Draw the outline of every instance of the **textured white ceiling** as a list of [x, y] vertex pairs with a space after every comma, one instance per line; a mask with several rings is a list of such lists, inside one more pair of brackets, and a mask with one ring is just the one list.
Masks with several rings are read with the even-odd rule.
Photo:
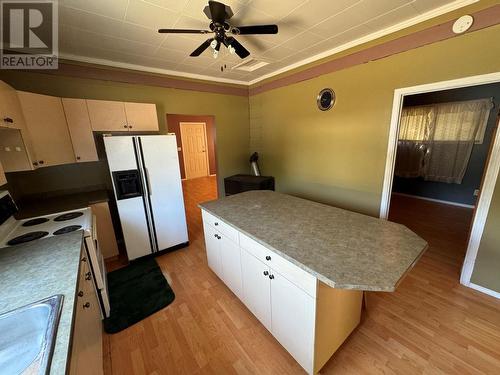
[[[434, 10], [443, 6], [456, 7], [465, 5], [472, 0], [221, 0], [233, 9], [234, 15], [230, 21], [231, 25], [246, 25], [276, 23], [280, 29], [278, 35], [242, 36], [236, 37], [251, 53], [250, 57], [268, 61], [269, 65], [250, 73], [231, 69], [242, 60], [222, 48], [218, 58], [214, 59], [208, 49], [199, 57], [189, 57], [192, 51], [207, 39], [207, 35], [168, 35], [156, 33], [158, 28], [186, 28], [207, 29], [210, 21], [202, 12], [208, 0], [59, 0], [60, 55], [64, 58], [105, 63], [118, 66], [135, 65], [137, 69], [174, 71], [181, 75], [186, 73], [208, 76], [215, 80], [232, 80], [250, 82], [345, 44]], [[227, 66], [223, 73], [220, 69], [223, 65]]]

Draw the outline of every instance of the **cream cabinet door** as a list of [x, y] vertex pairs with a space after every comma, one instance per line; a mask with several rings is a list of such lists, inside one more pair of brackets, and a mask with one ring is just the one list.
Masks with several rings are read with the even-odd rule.
[[272, 269], [270, 269], [271, 309], [271, 332], [281, 344], [296, 360], [307, 372], [311, 374], [313, 369], [313, 359], [314, 345], [313, 338], [315, 326], [315, 300], [305, 292]]
[[7, 182], [4, 171], [3, 167], [0, 161], [0, 186], [1, 186], [7, 183]]
[[84, 99], [62, 98], [62, 102], [70, 135], [76, 160], [78, 162], [98, 161], [98, 157], [96, 149], [86, 102]]
[[159, 129], [156, 107], [156, 104], [144, 103], [136, 103], [126, 102], [124, 103], [127, 122], [130, 131], [158, 131]]
[[17, 94], [16, 90], [4, 82], [0, 80], [0, 126], [3, 127], [21, 129], [25, 129], [25, 123], [21, 108]]
[[86, 99], [92, 129], [95, 131], [128, 131], [128, 127], [125, 112], [125, 107], [123, 102], [115, 101], [94, 100]]
[[243, 301], [248, 308], [269, 331], [271, 331], [271, 301], [269, 271], [268, 266], [246, 251], [241, 248], [241, 261], [243, 292]]
[[76, 162], [63, 108], [61, 98], [33, 93], [19, 91], [18, 94], [26, 123], [34, 154], [33, 164], [37, 167], [50, 166]]

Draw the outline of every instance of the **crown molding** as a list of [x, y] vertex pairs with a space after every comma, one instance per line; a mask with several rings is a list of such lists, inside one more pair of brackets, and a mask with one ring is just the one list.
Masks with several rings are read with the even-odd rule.
[[58, 58], [66, 60], [113, 67], [144, 72], [153, 73], [177, 77], [207, 81], [214, 83], [233, 84], [235, 85], [246, 86], [250, 85], [248, 81], [243, 81], [198, 74], [177, 71], [151, 67], [141, 65], [122, 62], [118, 62], [111, 60], [83, 56], [70, 54], [60, 53]]
[[457, 0], [453, 2], [414, 17], [378, 31], [372, 33], [339, 46], [294, 63], [282, 68], [257, 78], [249, 82], [249, 85], [253, 85], [267, 79], [272, 78], [272, 77], [311, 63], [363, 44], [399, 31], [442, 15], [475, 3], [480, 0]]

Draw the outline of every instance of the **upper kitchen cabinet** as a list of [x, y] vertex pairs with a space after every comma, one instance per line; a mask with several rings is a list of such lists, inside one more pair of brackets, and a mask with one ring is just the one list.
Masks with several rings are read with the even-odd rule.
[[158, 131], [159, 129], [156, 108], [155, 104], [145, 103], [137, 103], [113, 101], [95, 100], [87, 100], [87, 105], [92, 128], [95, 131]]
[[62, 102], [73, 147], [75, 157], [77, 162], [82, 162], [97, 161], [98, 157], [93, 136], [91, 124], [87, 107], [86, 100], [82, 99], [62, 98]]
[[159, 129], [156, 108], [156, 104], [144, 103], [136, 103], [126, 102], [124, 103], [127, 122], [130, 131], [158, 131]]
[[0, 186], [1, 186], [7, 183], [7, 182], [4, 171], [3, 167], [0, 161]]
[[92, 129], [95, 131], [128, 131], [127, 118], [126, 120], [125, 110], [123, 102], [115, 101], [93, 100], [86, 100]]
[[0, 80], [0, 127], [13, 128], [20, 129], [24, 129], [25, 123], [21, 108], [17, 94], [16, 90], [4, 82]]
[[18, 95], [21, 105], [29, 135], [32, 142], [33, 154], [32, 159], [34, 167], [50, 166], [69, 163], [75, 163], [75, 157], [71, 140], [62, 103], [61, 98], [26, 92], [18, 91]]

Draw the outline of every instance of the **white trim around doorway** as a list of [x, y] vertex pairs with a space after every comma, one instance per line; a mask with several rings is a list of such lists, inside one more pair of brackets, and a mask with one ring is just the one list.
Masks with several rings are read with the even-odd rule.
[[[404, 96], [467, 87], [500, 82], [500, 72], [467, 77], [446, 81], [437, 82], [410, 87], [395, 89], [393, 103], [389, 133], [387, 154], [380, 209], [380, 218], [387, 219], [389, 212], [392, 187], [399, 129], [399, 122]], [[476, 259], [488, 212], [500, 167], [500, 130], [498, 130], [494, 139], [484, 178], [482, 189], [478, 201], [466, 254], [461, 273], [460, 283], [483, 292], [485, 288], [471, 284], [470, 280]]]

